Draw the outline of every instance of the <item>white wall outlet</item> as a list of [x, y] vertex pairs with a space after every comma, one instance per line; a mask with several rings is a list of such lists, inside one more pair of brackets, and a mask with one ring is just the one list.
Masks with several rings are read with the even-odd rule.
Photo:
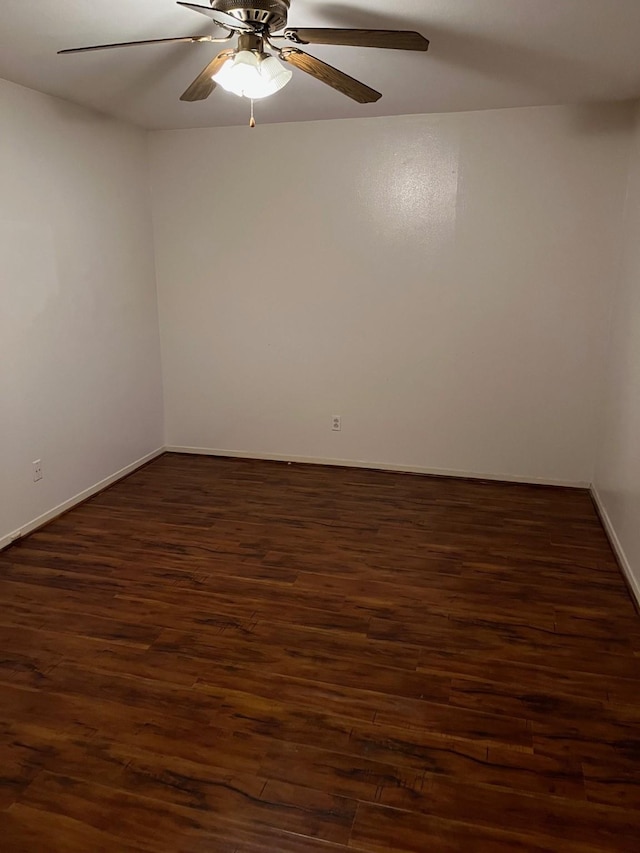
[[36, 482], [42, 479], [43, 477], [42, 464], [41, 460], [35, 460], [33, 463], [33, 481]]
[[334, 415], [332, 418], [332, 430], [335, 431], [341, 431], [341, 416], [339, 415]]

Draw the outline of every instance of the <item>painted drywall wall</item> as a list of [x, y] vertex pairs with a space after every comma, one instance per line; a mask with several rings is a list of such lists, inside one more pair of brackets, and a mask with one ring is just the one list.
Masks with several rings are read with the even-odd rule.
[[[276, 457], [359, 461], [406, 469], [451, 471], [533, 481], [591, 483], [596, 437], [596, 399], [602, 372], [613, 258], [621, 217], [632, 112], [629, 104], [596, 108], [543, 108], [267, 126], [151, 133], [152, 187], [168, 445]], [[342, 415], [342, 432], [331, 431], [332, 415]]]
[[640, 603], [640, 106], [636, 115], [636, 125], [630, 165], [619, 288], [614, 304], [609, 355], [602, 409], [603, 425], [594, 482], [597, 498], [622, 563]]
[[[161, 383], [152, 232], [149, 199], [147, 135], [67, 103], [0, 80], [0, 188], [0, 546], [14, 532], [163, 444]], [[42, 459], [43, 480], [33, 483], [32, 461]]]

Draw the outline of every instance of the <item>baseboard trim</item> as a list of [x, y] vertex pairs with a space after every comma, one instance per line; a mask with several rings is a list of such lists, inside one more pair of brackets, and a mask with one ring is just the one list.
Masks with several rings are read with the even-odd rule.
[[419, 466], [382, 463], [357, 460], [313, 457], [231, 450], [182, 446], [166, 446], [166, 452], [189, 454], [252, 459], [343, 467], [348, 467], [418, 474], [515, 483], [585, 489], [591, 487], [588, 481], [565, 481], [534, 477], [481, 473], [468, 471], [433, 468]]
[[0, 538], [0, 551], [19, 539], [39, 528], [118, 481], [122, 479], [161, 455], [165, 453], [165, 448], [161, 447], [144, 456], [65, 501], [43, 514], [21, 526], [16, 530]]
[[630, 563], [625, 552], [606, 509], [594, 485], [592, 485], [590, 491], [591, 497], [604, 529], [618, 562], [636, 607], [640, 614], [640, 584], [633, 574]]

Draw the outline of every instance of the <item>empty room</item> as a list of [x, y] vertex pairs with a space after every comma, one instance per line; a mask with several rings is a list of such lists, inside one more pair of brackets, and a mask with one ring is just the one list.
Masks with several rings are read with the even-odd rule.
[[0, 19], [0, 850], [17, 853], [638, 853], [640, 845], [640, 5], [639, 0], [346, 0], [108, 0], [2, 0]]

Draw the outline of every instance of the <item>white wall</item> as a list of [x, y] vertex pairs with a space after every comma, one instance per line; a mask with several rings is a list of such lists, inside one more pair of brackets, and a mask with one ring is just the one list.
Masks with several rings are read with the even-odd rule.
[[[388, 118], [152, 133], [151, 138], [153, 200], [168, 445], [272, 456], [356, 460], [402, 468], [455, 471], [532, 481], [591, 482], [596, 438], [596, 413], [610, 304], [611, 272], [621, 218], [629, 136], [629, 105], [600, 108], [538, 108], [474, 113]], [[343, 431], [330, 432], [333, 414], [342, 415]]]
[[594, 483], [600, 505], [637, 598], [640, 603], [640, 106], [637, 114], [629, 177], [620, 282], [614, 309], [605, 392], [603, 402], [603, 426]]
[[[0, 80], [0, 346], [0, 546], [7, 543], [10, 534], [163, 444], [161, 383], [151, 222], [148, 193], [148, 158], [146, 134], [60, 101]], [[32, 461], [41, 458], [45, 477], [38, 483], [32, 483]]]

